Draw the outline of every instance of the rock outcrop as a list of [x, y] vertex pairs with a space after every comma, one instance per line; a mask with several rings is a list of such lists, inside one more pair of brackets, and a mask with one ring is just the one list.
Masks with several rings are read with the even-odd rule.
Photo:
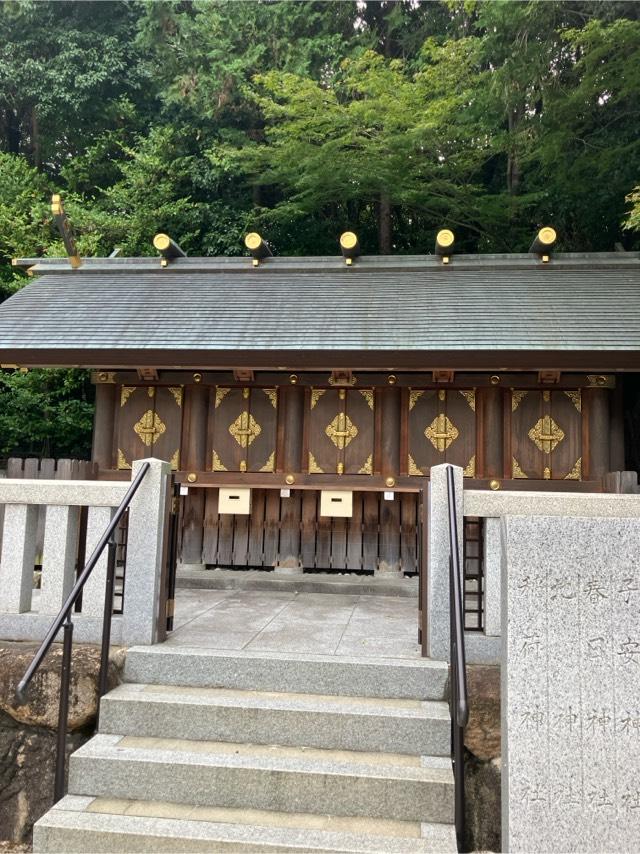
[[[16, 700], [14, 691], [38, 648], [36, 643], [0, 642], [0, 839], [18, 843], [29, 840], [33, 824], [52, 804], [56, 754], [56, 734], [59, 698], [62, 649], [60, 644], [54, 644], [28, 690], [27, 703], [21, 707]], [[92, 645], [76, 645], [73, 650], [68, 724], [67, 753], [71, 753], [90, 737], [95, 727], [100, 659], [100, 648]], [[112, 650], [109, 672], [109, 688], [119, 683], [124, 660], [124, 650]]]

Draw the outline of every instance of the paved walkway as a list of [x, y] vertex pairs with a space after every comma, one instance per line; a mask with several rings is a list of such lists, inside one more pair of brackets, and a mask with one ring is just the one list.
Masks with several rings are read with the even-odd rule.
[[403, 658], [419, 658], [420, 650], [417, 640], [418, 600], [374, 595], [358, 595], [241, 590], [215, 590], [177, 589], [174, 627], [166, 643], [172, 645], [219, 649], [305, 653], [309, 654]]

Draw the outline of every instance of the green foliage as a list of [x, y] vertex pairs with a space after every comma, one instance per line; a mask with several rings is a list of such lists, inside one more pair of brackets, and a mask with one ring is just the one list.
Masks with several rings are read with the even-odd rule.
[[631, 203], [632, 207], [626, 219], [623, 228], [631, 230], [640, 231], [640, 185], [634, 189], [634, 191], [626, 197], [626, 201]]
[[0, 456], [27, 456], [88, 458], [90, 453], [92, 421], [93, 416], [92, 387], [88, 381], [88, 373], [84, 371], [48, 370], [32, 370], [27, 373], [0, 371]]

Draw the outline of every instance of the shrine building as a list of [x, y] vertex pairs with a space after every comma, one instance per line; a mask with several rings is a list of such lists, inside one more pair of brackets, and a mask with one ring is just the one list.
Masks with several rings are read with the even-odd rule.
[[[599, 492], [606, 473], [637, 467], [636, 435], [640, 361], [640, 253], [555, 253], [553, 229], [543, 229], [528, 254], [456, 255], [441, 231], [434, 255], [361, 256], [356, 236], [347, 232], [333, 257], [272, 257], [259, 235], [247, 236], [248, 257], [187, 257], [167, 235], [155, 236], [159, 257], [45, 258], [16, 260], [35, 279], [0, 306], [0, 360], [3, 367], [89, 367], [97, 392], [92, 456], [103, 479], [129, 479], [132, 461], [151, 456], [169, 461], [183, 490], [179, 560], [183, 567], [416, 574], [420, 531], [417, 483], [428, 477], [432, 465], [447, 461], [462, 467], [470, 488]], [[474, 540], [473, 525], [465, 525], [466, 538]]]

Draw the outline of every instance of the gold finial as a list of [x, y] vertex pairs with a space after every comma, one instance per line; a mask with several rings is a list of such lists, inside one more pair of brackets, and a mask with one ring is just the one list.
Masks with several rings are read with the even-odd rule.
[[357, 258], [361, 253], [359, 242], [357, 236], [354, 232], [348, 231], [342, 234], [339, 240], [342, 254], [345, 259], [345, 263], [350, 266], [355, 258]]

